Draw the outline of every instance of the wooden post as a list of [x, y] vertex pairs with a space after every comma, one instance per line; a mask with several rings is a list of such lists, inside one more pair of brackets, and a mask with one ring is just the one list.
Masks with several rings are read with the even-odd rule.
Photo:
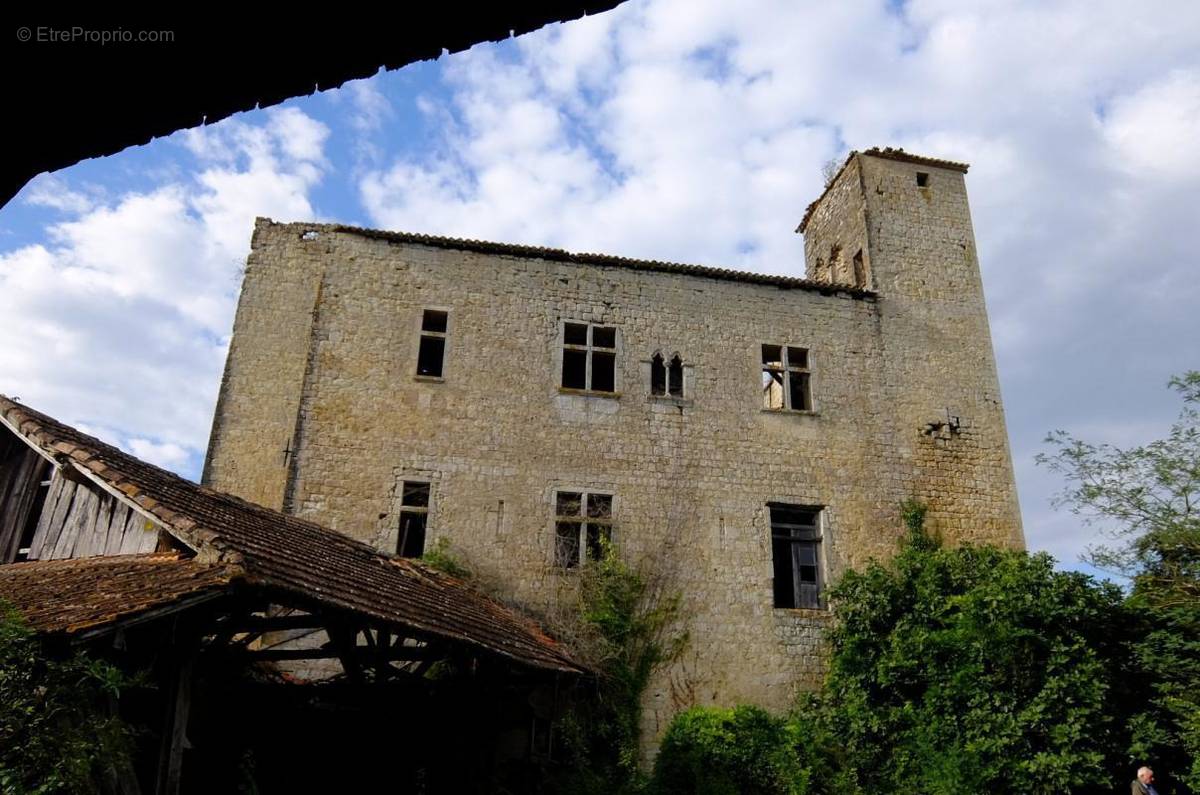
[[156, 795], [178, 795], [180, 788], [183, 753], [190, 707], [191, 690], [195, 657], [195, 649], [189, 640], [180, 640], [176, 633], [174, 652], [168, 681], [166, 713], [164, 723], [164, 729], [160, 751], [158, 774], [155, 791]]

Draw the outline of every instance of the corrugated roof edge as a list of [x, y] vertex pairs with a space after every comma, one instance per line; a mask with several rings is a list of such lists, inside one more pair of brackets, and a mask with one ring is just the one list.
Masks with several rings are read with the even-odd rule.
[[652, 271], [729, 281], [734, 281], [778, 287], [782, 289], [798, 289], [830, 295], [840, 293], [853, 298], [870, 299], [877, 297], [875, 292], [841, 284], [828, 284], [797, 277], [755, 273], [701, 265], [631, 258], [615, 255], [571, 252], [561, 249], [364, 228], [350, 225], [294, 222], [279, 222], [264, 218], [267, 222], [280, 226], [294, 227], [298, 230], [341, 232], [390, 242], [405, 243], [499, 255], [541, 259], [551, 261]]
[[800, 223], [795, 231], [803, 234], [813, 213], [854, 157], [860, 154], [885, 159], [958, 171], [964, 174], [969, 171], [969, 164], [960, 162], [922, 156], [909, 153], [900, 148], [886, 147], [882, 149], [875, 147], [862, 151], [852, 150], [833, 177], [828, 182], [820, 196], [809, 204]]

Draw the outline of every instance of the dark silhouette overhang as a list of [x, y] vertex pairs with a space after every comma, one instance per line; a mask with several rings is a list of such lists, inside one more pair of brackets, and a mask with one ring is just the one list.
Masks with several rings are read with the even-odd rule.
[[[555, 21], [566, 21], [614, 8], [621, 0], [534, 0], [518, 3], [466, 4], [403, 4], [385, 14], [365, 14], [333, 6], [312, 14], [301, 11], [233, 14], [202, 9], [203, 19], [187, 21], [80, 23], [79, 19], [48, 24], [44, 14], [9, 15], [3, 48], [7, 146], [0, 175], [0, 205], [5, 204], [35, 175], [67, 167], [84, 159], [109, 155], [175, 131], [214, 122], [238, 112], [274, 105], [292, 97], [305, 95], [418, 61], [531, 31]], [[141, 31], [170, 31], [173, 41], [156, 43], [118, 40]]]

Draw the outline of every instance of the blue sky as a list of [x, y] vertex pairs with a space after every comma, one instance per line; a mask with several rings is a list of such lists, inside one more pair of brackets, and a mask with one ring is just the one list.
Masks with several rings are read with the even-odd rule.
[[950, 0], [738, 3], [631, 0], [612, 12], [428, 62], [192, 130], [35, 179], [0, 214], [0, 390], [193, 478], [202, 459], [254, 216], [320, 220], [793, 274], [803, 272], [802, 240], [792, 233], [805, 207], [821, 190], [821, 165], [853, 148], [889, 145], [973, 164], [967, 179], [1029, 544], [1072, 566], [1096, 532], [1048, 505], [1058, 481], [1032, 464], [1046, 431], [1062, 427], [1091, 440], [1131, 445], [1163, 434], [1179, 408], [1164, 385], [1172, 374], [1199, 367], [1200, 301], [1195, 229], [1200, 218], [1200, 4], [1193, 2]]

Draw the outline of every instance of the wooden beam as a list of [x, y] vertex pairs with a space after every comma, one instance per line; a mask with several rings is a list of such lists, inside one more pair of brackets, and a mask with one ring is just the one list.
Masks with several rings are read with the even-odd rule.
[[245, 656], [249, 661], [279, 661], [353, 658], [355, 666], [359, 667], [365, 662], [377, 661], [381, 662], [402, 661], [435, 660], [448, 656], [446, 649], [425, 647], [397, 647], [384, 652], [361, 646], [357, 646], [351, 651], [335, 646], [327, 648], [289, 649], [271, 649], [247, 652]]

